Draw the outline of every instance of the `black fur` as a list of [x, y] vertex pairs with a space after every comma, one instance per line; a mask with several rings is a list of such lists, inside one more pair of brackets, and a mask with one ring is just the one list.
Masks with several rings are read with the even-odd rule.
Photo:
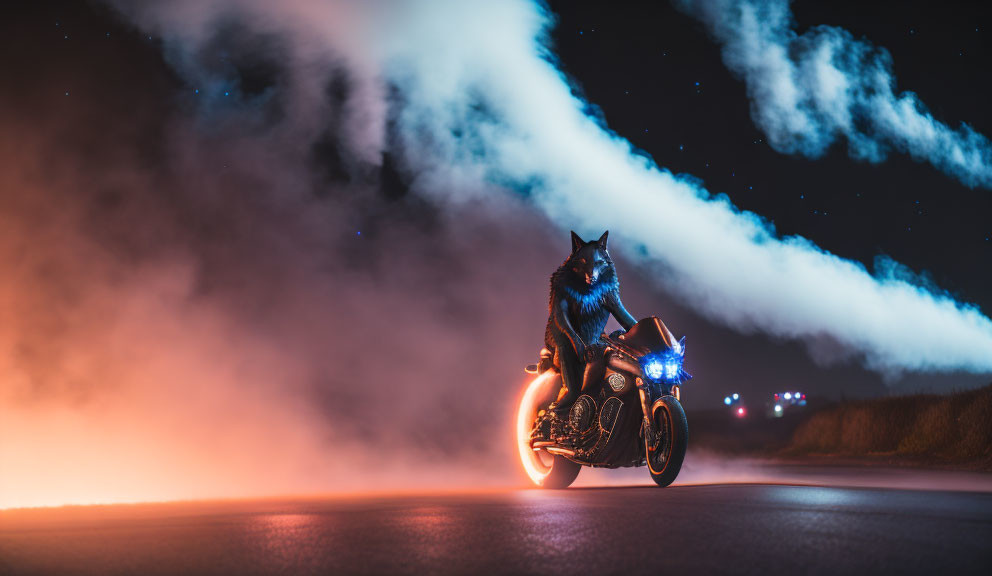
[[565, 385], [569, 391], [569, 397], [573, 402], [581, 385], [581, 370], [579, 365], [585, 356], [587, 346], [598, 343], [611, 313], [626, 331], [633, 326], [635, 320], [623, 306], [619, 292], [619, 282], [613, 262], [607, 250], [608, 231], [598, 240], [586, 243], [572, 231], [572, 253], [552, 275], [550, 281], [549, 317], [545, 335], [545, 345], [559, 360]]

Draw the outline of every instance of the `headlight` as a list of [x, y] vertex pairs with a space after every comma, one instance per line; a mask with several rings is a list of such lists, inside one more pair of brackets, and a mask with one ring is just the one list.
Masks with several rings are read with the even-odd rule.
[[681, 359], [677, 358], [670, 358], [665, 361], [664, 366], [664, 373], [667, 380], [676, 380], [681, 369]]
[[659, 360], [653, 359], [645, 363], [643, 367], [644, 374], [649, 378], [653, 380], [659, 380], [666, 371], [666, 365]]
[[642, 365], [642, 369], [644, 376], [653, 381], [657, 381], [664, 380], [671, 383], [679, 382], [682, 371], [682, 358], [679, 356], [663, 356], [659, 357], [653, 357], [646, 359]]

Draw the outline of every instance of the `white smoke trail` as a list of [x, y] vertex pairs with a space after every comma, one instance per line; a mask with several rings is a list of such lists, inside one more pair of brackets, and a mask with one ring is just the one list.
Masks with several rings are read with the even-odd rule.
[[775, 151], [817, 158], [841, 137], [846, 138], [850, 156], [871, 162], [882, 162], [892, 150], [911, 155], [916, 161], [925, 161], [970, 187], [992, 188], [992, 142], [963, 123], [956, 130], [934, 118], [913, 92], [896, 93], [890, 53], [835, 26], [814, 26], [801, 35], [795, 31], [788, 0], [674, 0], [682, 9], [703, 22], [722, 45], [725, 64], [746, 82], [753, 118]]
[[[574, 96], [544, 42], [550, 19], [540, 5], [524, 0], [463, 3], [457, 0], [391, 3], [233, 2], [219, 1], [122, 8], [144, 26], [162, 35], [176, 53], [195, 53], [220, 19], [236, 17], [248, 26], [292, 40], [287, 63], [295, 107], [287, 122], [305, 126], [319, 120], [321, 87], [332, 71], [345, 67], [356, 89], [350, 97], [357, 155], [372, 163], [388, 142], [386, 125], [395, 125], [394, 140], [414, 176], [414, 190], [449, 202], [509, 190], [529, 197], [555, 224], [591, 235], [609, 227], [614, 246], [645, 267], [657, 269], [657, 281], [712, 319], [739, 329], [813, 341], [826, 337], [863, 356], [870, 367], [886, 371], [921, 370], [992, 372], [992, 322], [982, 312], [885, 270], [874, 276], [860, 264], [831, 255], [801, 237], [780, 238], [759, 216], [738, 210], [724, 197], [714, 197], [693, 181], [674, 177], [586, 114], [587, 104]], [[845, 44], [842, 32], [819, 31], [808, 58], [795, 63], [783, 53], [776, 57], [784, 72], [755, 63], [749, 80], [771, 108], [759, 108], [758, 117], [773, 126], [776, 146], [817, 151], [846, 126], [856, 155], [878, 159], [888, 144], [922, 154], [917, 143], [928, 143], [928, 159], [974, 183], [989, 182], [987, 156], [978, 135], [956, 135], [920, 112], [912, 95], [892, 96], [884, 56], [870, 56], [866, 45], [848, 61], [874, 73], [873, 84], [846, 85], [848, 76], [828, 64]], [[740, 23], [755, 28], [745, 37], [772, 51], [785, 51], [764, 32], [770, 21], [772, 32], [788, 37], [787, 19], [769, 3], [761, 20], [737, 4]], [[813, 99], [813, 89], [795, 79], [812, 79], [833, 90], [831, 99]], [[879, 116], [868, 132], [854, 128], [864, 105]]]

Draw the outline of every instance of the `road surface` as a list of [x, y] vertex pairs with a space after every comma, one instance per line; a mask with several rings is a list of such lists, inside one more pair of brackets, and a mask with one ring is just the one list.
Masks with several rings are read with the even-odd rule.
[[0, 574], [544, 574], [992, 574], [992, 493], [760, 484], [674, 486], [663, 490], [647, 486], [573, 488], [565, 491], [515, 490], [474, 493], [335, 498], [294, 501], [254, 501], [118, 506], [0, 512]]

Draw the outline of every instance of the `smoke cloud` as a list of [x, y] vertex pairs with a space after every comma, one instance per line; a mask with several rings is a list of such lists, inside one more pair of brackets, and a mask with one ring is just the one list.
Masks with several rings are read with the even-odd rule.
[[788, 0], [675, 0], [676, 5], [704, 23], [723, 48], [724, 63], [747, 84], [753, 118], [776, 152], [818, 158], [839, 139], [846, 139], [850, 157], [874, 163], [883, 161], [891, 151], [907, 154], [916, 160], [930, 164], [970, 187], [992, 188], [992, 142], [963, 123], [955, 129], [935, 119], [914, 92], [896, 93], [890, 53], [835, 26], [815, 26], [800, 34], [796, 30]]
[[[739, 329], [808, 340], [828, 339], [861, 356], [876, 370], [992, 371], [992, 322], [978, 310], [930, 288], [894, 263], [882, 262], [873, 275], [861, 265], [827, 253], [800, 237], [781, 238], [758, 216], [735, 209], [725, 197], [711, 195], [694, 180], [674, 176], [635, 151], [590, 114], [557, 69], [544, 39], [550, 19], [540, 5], [529, 2], [460, 3], [443, 1], [378, 4], [358, 8], [348, 3], [315, 4], [299, 2], [275, 8], [267, 3], [188, 3], [184, 9], [146, 7], [135, 14], [140, 24], [164, 36], [181, 56], [179, 69], [194, 79], [208, 76], [189, 56], [203, 51], [224, 19], [240, 19], [252, 30], [288, 41], [285, 57], [297, 84], [289, 89], [301, 125], [322, 117], [313, 83], [326, 82], [331, 71], [344, 69], [356, 91], [347, 101], [345, 144], [355, 159], [375, 165], [384, 151], [400, 157], [416, 192], [449, 206], [507, 191], [527, 199], [563, 228], [575, 227], [587, 234], [611, 228], [627, 256], [657, 271], [658, 283], [713, 319]], [[752, 20], [737, 22], [745, 34], [760, 22], [788, 22], [778, 4], [761, 5], [771, 14], [762, 18], [745, 2], [734, 12]], [[793, 110], [801, 110], [794, 83], [763, 82], [769, 101], [797, 102]], [[973, 154], [964, 154], [970, 165], [982, 164]], [[783, 53], [781, 62], [796, 69]], [[844, 76], [833, 75], [839, 87]]]
[[590, 111], [557, 69], [545, 35], [553, 21], [540, 5], [522, 0], [491, 2], [213, 1], [115, 5], [122, 16], [160, 44], [162, 57], [125, 59], [116, 75], [145, 80], [106, 88], [76, 70], [59, 70], [56, 82], [79, 81], [71, 95], [23, 80], [30, 97], [4, 92], [1, 106], [0, 283], [0, 464], [0, 501], [1, 506], [506, 482], [515, 464], [510, 425], [515, 394], [524, 382], [518, 359], [531, 359], [542, 341], [549, 273], [561, 261], [569, 227], [591, 237], [609, 228], [612, 248], [686, 305], [725, 326], [818, 344], [825, 341], [881, 371], [992, 371], [992, 323], [982, 312], [924, 285], [893, 262], [871, 272], [796, 237], [780, 238], [766, 222], [637, 153]]

